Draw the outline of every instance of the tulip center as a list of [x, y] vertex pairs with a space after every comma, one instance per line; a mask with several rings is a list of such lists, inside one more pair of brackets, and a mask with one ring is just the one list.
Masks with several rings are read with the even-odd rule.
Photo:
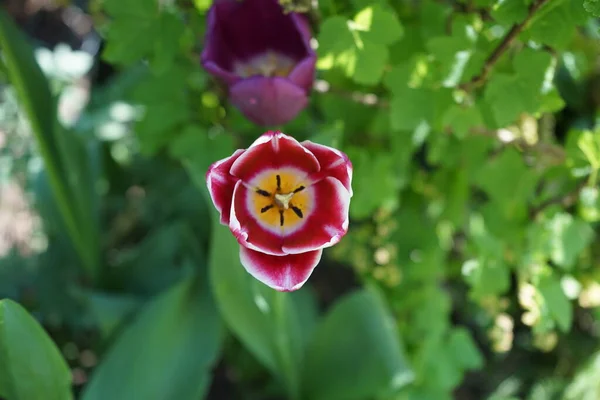
[[295, 174], [285, 171], [274, 171], [258, 181], [258, 185], [255, 188], [255, 195], [252, 200], [256, 218], [264, 224], [273, 228], [280, 228], [293, 229], [301, 223], [307, 213], [311, 211], [313, 202], [312, 191], [304, 186]]
[[269, 50], [262, 54], [253, 57], [246, 61], [236, 61], [233, 67], [233, 71], [235, 74], [245, 78], [258, 75], [260, 76], [273, 77], [284, 77], [288, 75], [295, 65], [295, 61], [289, 57], [274, 51]]

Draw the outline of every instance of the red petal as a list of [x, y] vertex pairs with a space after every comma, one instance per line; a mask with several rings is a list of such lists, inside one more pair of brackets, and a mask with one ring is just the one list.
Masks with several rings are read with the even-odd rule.
[[320, 163], [321, 170], [317, 173], [312, 175], [309, 180], [313, 182], [317, 182], [328, 176], [334, 177], [340, 181], [352, 196], [353, 192], [351, 187], [352, 173], [353, 172], [352, 165], [346, 154], [336, 149], [326, 146], [308, 141], [305, 141], [300, 144], [302, 145], [313, 153]]
[[232, 156], [218, 161], [212, 164], [206, 174], [206, 180], [208, 189], [212, 200], [216, 208], [221, 215], [220, 222], [225, 225], [229, 225], [229, 220], [233, 191], [236, 183], [239, 179], [231, 175], [229, 171], [234, 161], [238, 159], [245, 150], [237, 150]]
[[299, 254], [280, 256], [269, 255], [240, 246], [240, 260], [246, 271], [258, 280], [270, 287], [278, 291], [293, 291], [299, 289], [308, 279], [314, 269], [321, 259], [322, 250], [317, 250]]
[[296, 254], [332, 246], [340, 241], [347, 231], [349, 222], [348, 216], [350, 199], [351, 195], [338, 179], [331, 177], [326, 177], [311, 187], [314, 194], [314, 206], [312, 212], [305, 216], [306, 222], [296, 231], [286, 235], [282, 248], [286, 254]]
[[291, 167], [304, 172], [307, 175], [313, 174], [319, 171], [320, 167], [316, 157], [308, 150], [292, 137], [286, 135], [278, 131], [274, 132], [269, 131], [257, 139], [247, 150], [247, 151], [234, 162], [231, 168], [231, 173], [245, 182], [251, 184], [253, 178], [267, 169], [272, 169], [286, 167]]
[[252, 193], [241, 180], [236, 183], [233, 193], [233, 200], [231, 210], [229, 227], [241, 245], [250, 249], [273, 255], [284, 255], [282, 248], [283, 239], [282, 232], [274, 232], [261, 226], [248, 208], [248, 203], [249, 197]]

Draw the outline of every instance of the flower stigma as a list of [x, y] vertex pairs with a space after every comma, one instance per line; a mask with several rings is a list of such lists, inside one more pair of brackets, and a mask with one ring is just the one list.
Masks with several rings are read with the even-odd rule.
[[[269, 225], [273, 225], [277, 224], [281, 227], [285, 226], [293, 226], [304, 218], [304, 210], [309, 204], [308, 199], [303, 192], [306, 186], [302, 185], [292, 186], [289, 179], [282, 179], [281, 174], [275, 174], [274, 179], [268, 178], [263, 187], [256, 188], [255, 192], [257, 195], [257, 210], [261, 219]], [[271, 189], [266, 191], [264, 188]]]

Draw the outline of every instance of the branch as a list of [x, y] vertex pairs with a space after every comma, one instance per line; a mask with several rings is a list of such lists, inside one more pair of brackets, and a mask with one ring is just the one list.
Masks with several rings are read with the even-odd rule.
[[508, 33], [504, 37], [498, 46], [494, 50], [486, 60], [480, 74], [469, 81], [460, 85], [461, 88], [468, 91], [481, 85], [487, 80], [488, 76], [493, 68], [502, 56], [508, 49], [530, 21], [534, 15], [548, 0], [535, 0], [530, 6], [526, 18], [521, 22], [512, 26]]
[[565, 194], [560, 194], [549, 198], [538, 205], [530, 209], [529, 214], [532, 219], [536, 217], [540, 213], [547, 208], [553, 205], [558, 204], [564, 207], [569, 207], [575, 204], [579, 197], [581, 190], [586, 186], [587, 180], [583, 179], [585, 180], [580, 181], [574, 189], [569, 192]]

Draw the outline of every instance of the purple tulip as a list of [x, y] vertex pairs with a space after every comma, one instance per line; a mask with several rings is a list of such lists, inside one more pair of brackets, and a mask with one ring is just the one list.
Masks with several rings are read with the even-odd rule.
[[308, 23], [302, 15], [295, 13], [285, 14], [277, 0], [215, 0], [208, 13], [207, 29], [204, 48], [201, 57], [201, 62], [205, 69], [225, 83], [228, 87], [230, 101], [250, 120], [257, 124], [266, 126], [284, 124], [293, 119], [308, 103], [308, 95], [314, 81], [316, 54], [310, 45], [311, 34]]

